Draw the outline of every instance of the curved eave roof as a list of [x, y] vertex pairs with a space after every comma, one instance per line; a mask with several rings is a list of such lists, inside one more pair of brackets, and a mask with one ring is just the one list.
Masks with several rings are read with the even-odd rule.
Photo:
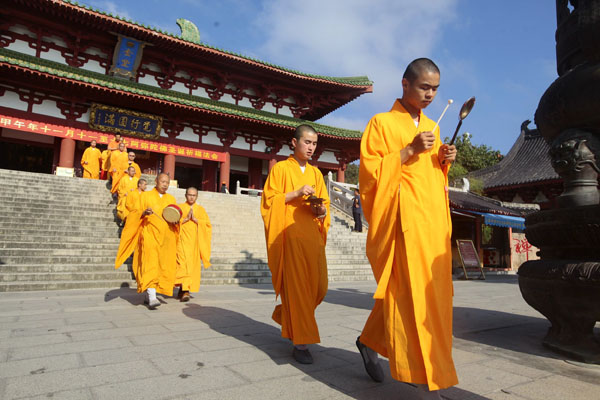
[[451, 187], [449, 195], [450, 204], [452, 208], [465, 211], [475, 211], [477, 212], [519, 217], [523, 215], [523, 214], [515, 210], [502, 206], [502, 202], [470, 192], [465, 192], [458, 190], [453, 190]]
[[[99, 21], [110, 26], [109, 30], [132, 36], [142, 40], [162, 41], [167, 46], [178, 47], [185, 52], [192, 49], [226, 59], [235, 62], [253, 66], [266, 71], [306, 81], [358, 90], [364, 93], [371, 92], [373, 83], [367, 76], [345, 77], [332, 77], [305, 73], [218, 48], [202, 42], [197, 43], [186, 40], [180, 36], [116, 15], [68, 0], [38, 0], [38, 6], [45, 11], [51, 5], [56, 12], [65, 12], [76, 13], [84, 24], [94, 20]], [[29, 8], [33, 7], [33, 1], [20, 1]]]
[[519, 186], [529, 184], [561, 180], [560, 176], [555, 172], [551, 165], [550, 157], [548, 154], [549, 146], [537, 130], [527, 132], [521, 132], [517, 140], [507, 155], [499, 162], [493, 166], [477, 171], [472, 172], [469, 176], [482, 180], [484, 184], [485, 189]]
[[362, 133], [358, 131], [343, 129], [285, 116], [199, 97], [128, 81], [47, 60], [42, 59], [5, 49], [0, 49], [0, 68], [9, 68], [18, 69], [26, 73], [45, 76], [51, 79], [59, 79], [79, 85], [114, 91], [123, 94], [142, 97], [150, 100], [165, 102], [169, 104], [207, 112], [235, 118], [240, 118], [266, 124], [292, 129], [302, 123], [311, 124], [320, 135], [337, 139], [360, 140]]

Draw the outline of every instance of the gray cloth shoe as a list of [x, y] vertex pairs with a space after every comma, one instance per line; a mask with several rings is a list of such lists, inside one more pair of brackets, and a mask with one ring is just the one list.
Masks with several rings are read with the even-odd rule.
[[370, 358], [366, 346], [360, 342], [360, 335], [356, 341], [356, 345], [362, 357], [363, 361], [366, 371], [371, 378], [376, 382], [383, 382], [384, 378], [383, 370], [377, 359], [374, 360]]
[[292, 354], [296, 361], [297, 361], [302, 364], [311, 364], [313, 363], [313, 359], [311, 354], [308, 349], [302, 350], [299, 349], [294, 346]]

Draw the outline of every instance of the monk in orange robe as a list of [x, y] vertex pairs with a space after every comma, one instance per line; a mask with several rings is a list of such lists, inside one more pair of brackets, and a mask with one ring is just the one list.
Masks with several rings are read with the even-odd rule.
[[127, 170], [127, 175], [122, 178], [119, 183], [117, 193], [118, 193], [117, 216], [123, 221], [125, 220], [129, 212], [126, 207], [127, 195], [136, 190], [138, 186], [138, 179], [135, 175], [135, 168], [130, 166]]
[[96, 148], [96, 141], [92, 140], [89, 147], [85, 150], [82, 156], [81, 163], [84, 171], [83, 174], [83, 178], [92, 179], [99, 179], [100, 163], [102, 158], [100, 150]]
[[269, 267], [272, 275], [272, 281], [276, 296], [281, 295], [281, 305], [276, 306], [272, 318], [281, 325], [282, 337], [289, 338], [294, 346], [292, 354], [298, 362], [308, 364], [314, 362], [307, 345], [321, 342], [315, 316], [315, 311], [327, 292], [328, 280], [325, 251], [327, 233], [330, 223], [330, 217], [328, 213], [329, 200], [322, 174], [319, 170], [308, 163], [317, 146], [318, 135], [310, 125], [300, 125], [296, 130], [292, 143], [295, 152], [287, 160], [279, 162], [271, 169], [263, 190], [261, 206], [261, 211], [265, 227]]
[[156, 297], [157, 292], [167, 296], [172, 296], [176, 273], [177, 257], [177, 243], [179, 239], [179, 222], [173, 224], [166, 222], [162, 216], [162, 212], [167, 205], [176, 204], [175, 198], [166, 192], [169, 186], [170, 179], [167, 174], [161, 173], [156, 179], [156, 185], [153, 190], [142, 193], [140, 197], [138, 211], [130, 213], [127, 218], [121, 237], [120, 245], [115, 262], [115, 268], [119, 268], [135, 250], [133, 268], [137, 283], [137, 289], [138, 293], [146, 292], [146, 302], [152, 310], [161, 304]]
[[392, 377], [397, 380], [417, 384], [422, 399], [440, 399], [437, 390], [458, 384], [452, 357], [452, 285], [451, 223], [448, 199], [447, 176], [449, 165], [456, 158], [456, 148], [442, 143], [434, 123], [421, 111], [434, 100], [439, 84], [440, 76], [438, 67], [429, 59], [417, 59], [408, 66], [402, 80], [403, 96], [394, 103], [391, 111], [375, 115], [370, 121], [362, 137], [359, 179], [363, 212], [369, 224], [366, 250], [377, 284], [374, 307], [361, 334], [356, 342], [368, 373], [376, 381], [383, 381], [383, 373], [377, 359], [377, 353], [388, 358]]
[[135, 177], [137, 177], [139, 179], [141, 176], [141, 169], [139, 165], [134, 161], [135, 159], [135, 154], [133, 151], [129, 151], [131, 152], [128, 152], [128, 165], [135, 168]]
[[109, 142], [107, 150], [111, 152], [114, 151], [119, 150], [119, 144], [121, 143], [125, 144], [124, 143], [123, 139], [120, 134], [115, 134], [114, 139]]
[[126, 210], [126, 214], [128, 215], [139, 210], [140, 204], [139, 206], [141, 194], [146, 191], [147, 183], [146, 179], [140, 178], [137, 183], [137, 188], [129, 193], [126, 198], [125, 206]]
[[107, 149], [105, 149], [101, 154], [101, 174], [100, 179], [104, 180], [108, 179], [109, 172], [110, 166], [110, 158], [111, 152]]
[[204, 208], [196, 203], [198, 195], [198, 190], [194, 187], [190, 187], [185, 191], [186, 202], [179, 205], [182, 211], [182, 217], [180, 223], [180, 239], [177, 254], [177, 268], [175, 286], [180, 287], [179, 297], [182, 302], [190, 301], [190, 292], [198, 292], [200, 287], [201, 273], [201, 265], [203, 264], [205, 269], [210, 267], [211, 240], [212, 234], [212, 226], [209, 218]]
[[110, 171], [112, 179], [112, 184], [111, 193], [116, 193], [118, 188], [119, 183], [121, 179], [126, 173], [128, 166], [129, 168], [128, 159], [128, 155], [125, 149], [125, 145], [121, 142], [118, 150], [112, 152], [110, 158]]

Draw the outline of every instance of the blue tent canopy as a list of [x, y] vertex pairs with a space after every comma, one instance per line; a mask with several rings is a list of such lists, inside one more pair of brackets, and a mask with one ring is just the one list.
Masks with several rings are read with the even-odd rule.
[[509, 227], [514, 229], [523, 230], [525, 229], [524, 219], [523, 217], [519, 217], [500, 215], [495, 214], [470, 211], [471, 213], [478, 214], [484, 216], [484, 224], [489, 225], [503, 227]]

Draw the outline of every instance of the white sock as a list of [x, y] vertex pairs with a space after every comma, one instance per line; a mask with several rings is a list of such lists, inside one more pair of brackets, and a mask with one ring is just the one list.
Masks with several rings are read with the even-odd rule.
[[425, 400], [441, 400], [441, 398], [438, 390], [430, 391], [427, 384], [416, 384], [420, 398], [420, 399]]
[[156, 300], [156, 289], [154, 288], [148, 288], [147, 291], [149, 299], [150, 300]]

